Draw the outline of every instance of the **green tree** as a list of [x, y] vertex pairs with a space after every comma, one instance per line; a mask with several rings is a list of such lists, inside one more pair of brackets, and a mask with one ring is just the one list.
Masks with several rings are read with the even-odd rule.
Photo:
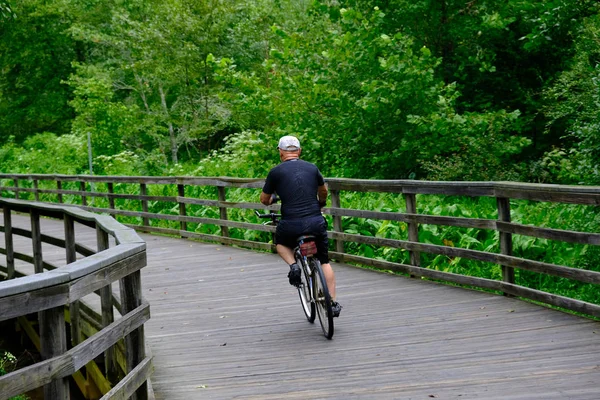
[[441, 59], [440, 67], [435, 72], [448, 84], [455, 82], [461, 95], [455, 102], [458, 111], [485, 113], [489, 111], [520, 111], [520, 123], [511, 126], [513, 135], [522, 135], [533, 143], [529, 150], [520, 157], [514, 157], [516, 161], [524, 157], [534, 157], [560, 143], [564, 133], [560, 130], [546, 130], [543, 115], [539, 111], [544, 105], [543, 91], [565, 67], [574, 53], [574, 38], [584, 18], [598, 13], [598, 2], [594, 0], [557, 0], [541, 1], [521, 0], [501, 1], [423, 0], [342, 0], [342, 4], [349, 4], [365, 11], [377, 5], [386, 15], [384, 23], [389, 33], [402, 32], [415, 38], [415, 49], [424, 46], [431, 50], [433, 56]]
[[551, 131], [563, 132], [564, 144], [548, 152], [536, 165], [538, 174], [542, 175], [549, 181], [567, 183], [575, 183], [600, 184], [600, 95], [600, 15], [596, 14], [585, 19], [582, 27], [577, 33], [575, 53], [568, 67], [559, 76], [555, 83], [545, 91], [546, 103], [544, 111], [548, 120], [547, 129]]
[[[112, 85], [113, 94], [110, 101], [128, 109], [138, 120], [139, 129], [122, 138], [129, 148], [141, 145], [147, 149], [156, 148], [175, 164], [183, 154], [192, 157], [220, 146], [224, 138], [231, 130], [229, 119], [230, 113], [226, 105], [222, 103], [217, 95], [219, 87], [214, 80], [210, 62], [214, 54], [221, 55], [227, 50], [225, 45], [227, 34], [238, 18], [236, 4], [220, 0], [193, 3], [176, 0], [158, 2], [136, 1], [119, 4], [107, 10], [91, 9], [81, 16], [71, 30], [75, 38], [84, 41], [89, 48], [88, 65], [94, 65], [99, 74], [108, 78]], [[101, 11], [109, 14], [103, 21], [86, 17], [89, 13], [98, 15]], [[77, 79], [71, 79], [74, 87], [84, 83]], [[96, 79], [93, 74], [84, 79]], [[107, 27], [106, 18], [110, 21]]]
[[[413, 38], [403, 33], [389, 34], [385, 30], [386, 15], [376, 8], [364, 14], [354, 9], [346, 9], [318, 4], [310, 10], [311, 20], [302, 27], [273, 25], [273, 32], [277, 37], [271, 41], [271, 50], [262, 67], [270, 78], [266, 83], [262, 73], [250, 74], [236, 71], [228, 64], [220, 70], [234, 88], [242, 88], [237, 104], [249, 115], [258, 115], [272, 143], [281, 133], [295, 133], [302, 139], [307, 155], [320, 164], [326, 173], [335, 176], [394, 178], [424, 177], [434, 172], [436, 168], [426, 167], [426, 163], [474, 143], [476, 146], [470, 154], [474, 156], [490, 142], [506, 138], [506, 129], [513, 125], [518, 113], [497, 112], [486, 115], [472, 112], [460, 114], [454, 107], [459, 94], [454, 84], [446, 84], [435, 73], [442, 59], [433, 56], [428, 47], [416, 48]], [[519, 153], [529, 142], [516, 140], [506, 151], [498, 145], [498, 154], [488, 154], [488, 158], [504, 159], [506, 154]], [[498, 176], [491, 167], [489, 172], [479, 177]], [[460, 171], [455, 169], [450, 176], [460, 178]], [[462, 157], [467, 166], [470, 162], [469, 157]]]
[[0, 1], [0, 21], [3, 20], [7, 20], [15, 18], [16, 16], [12, 10], [12, 9], [8, 1]]
[[[69, 17], [57, 2], [45, 2], [37, 0], [24, 0], [14, 3], [11, 9], [6, 2], [2, 3], [1, 13], [3, 21], [0, 25], [0, 116], [0, 139], [5, 139], [13, 135], [19, 143], [31, 135], [46, 131], [51, 131], [61, 134], [70, 132], [70, 121], [73, 116], [72, 109], [67, 105], [71, 95], [69, 87], [60, 82], [72, 73], [71, 63], [77, 56], [76, 45], [66, 31], [71, 23]], [[9, 14], [17, 17], [7, 18]]]

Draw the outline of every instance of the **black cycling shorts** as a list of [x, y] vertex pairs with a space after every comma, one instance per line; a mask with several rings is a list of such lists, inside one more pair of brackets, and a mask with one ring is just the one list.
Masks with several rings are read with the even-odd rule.
[[322, 264], [329, 263], [328, 252], [328, 243], [327, 230], [328, 224], [326, 220], [323, 216], [317, 216], [300, 219], [284, 219], [280, 220], [276, 229], [276, 233], [275, 240], [276, 244], [280, 244], [293, 249], [296, 247], [298, 237], [305, 235], [311, 235], [316, 237], [317, 253], [317, 257]]

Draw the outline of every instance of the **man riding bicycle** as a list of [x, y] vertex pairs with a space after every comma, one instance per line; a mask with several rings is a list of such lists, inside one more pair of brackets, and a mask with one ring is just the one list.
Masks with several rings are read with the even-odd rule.
[[261, 203], [265, 205], [272, 204], [275, 192], [281, 200], [281, 219], [276, 229], [275, 239], [277, 252], [284, 261], [290, 265], [288, 276], [290, 284], [297, 286], [301, 284], [301, 268], [296, 264], [293, 251], [298, 237], [304, 235], [312, 235], [316, 237], [317, 252], [332, 300], [333, 317], [338, 317], [342, 307], [336, 300], [335, 275], [329, 262], [328, 253], [327, 222], [320, 209], [325, 206], [328, 192], [324, 179], [318, 168], [313, 164], [300, 159], [301, 149], [299, 141], [295, 136], [283, 136], [279, 141], [278, 148], [281, 162], [270, 171], [266, 179], [260, 198]]

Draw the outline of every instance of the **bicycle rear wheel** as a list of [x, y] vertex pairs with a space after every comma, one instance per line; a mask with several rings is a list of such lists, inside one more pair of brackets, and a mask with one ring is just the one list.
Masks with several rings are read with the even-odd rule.
[[315, 301], [317, 314], [323, 331], [324, 336], [328, 339], [332, 338], [334, 331], [333, 314], [331, 300], [326, 281], [320, 263], [317, 259], [312, 259], [311, 262], [313, 282], [313, 296]]
[[311, 277], [308, 273], [308, 269], [303, 258], [296, 257], [296, 261], [298, 265], [300, 265], [302, 270], [300, 287], [298, 287], [298, 291], [302, 307], [304, 312], [307, 319], [310, 323], [314, 323], [316, 317], [315, 306], [312, 296], [312, 289], [313, 281]]

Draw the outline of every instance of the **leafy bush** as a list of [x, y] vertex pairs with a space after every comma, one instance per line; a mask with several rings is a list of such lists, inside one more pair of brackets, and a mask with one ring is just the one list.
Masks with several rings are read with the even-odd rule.
[[87, 167], [87, 158], [86, 141], [81, 137], [72, 134], [60, 136], [47, 132], [32, 136], [25, 140], [22, 146], [17, 146], [12, 140], [0, 147], [0, 171], [12, 173], [48, 173], [77, 174], [85, 172]]
[[[13, 371], [16, 367], [17, 363], [17, 358], [9, 352], [0, 349], [0, 376], [1, 376]], [[8, 400], [27, 400], [30, 398], [24, 395], [20, 395], [11, 398]]]

